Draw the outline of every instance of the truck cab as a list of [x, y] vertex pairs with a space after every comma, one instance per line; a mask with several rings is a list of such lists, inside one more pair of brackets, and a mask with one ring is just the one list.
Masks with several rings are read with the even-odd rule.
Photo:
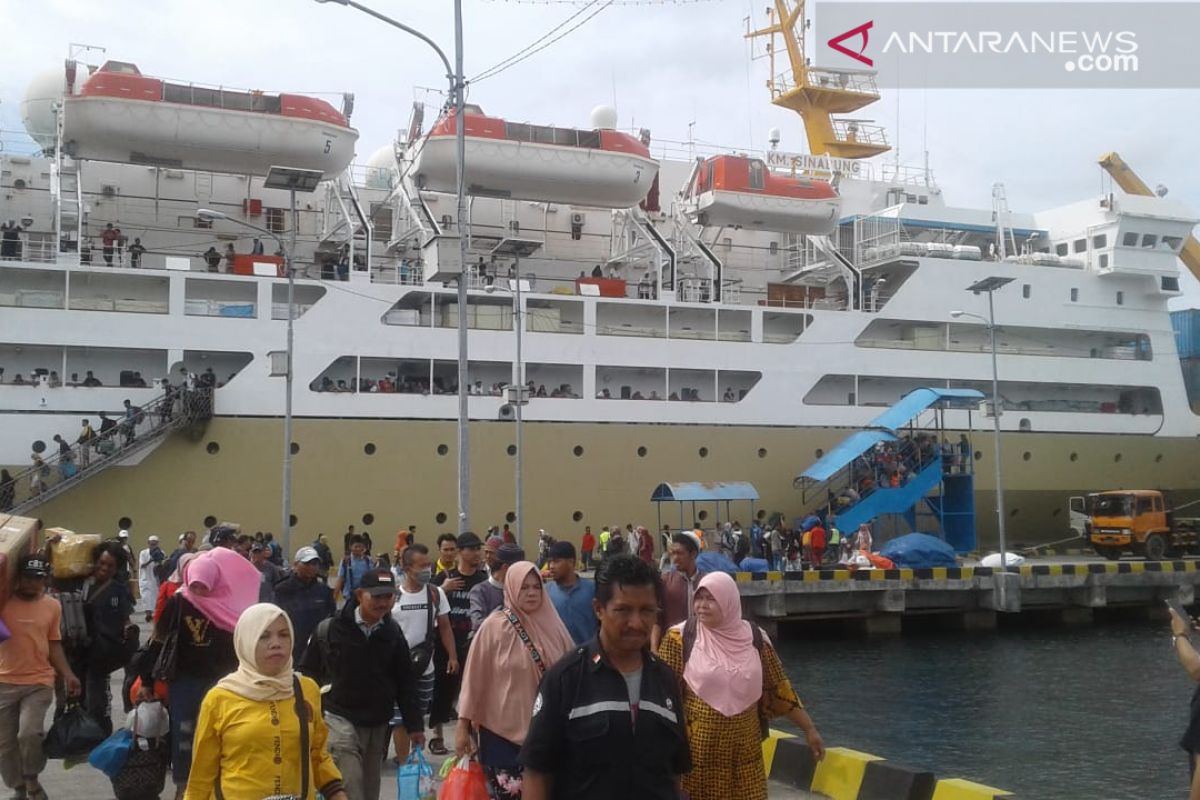
[[1085, 524], [1089, 541], [1099, 554], [1111, 560], [1117, 560], [1126, 550], [1155, 561], [1167, 557], [1175, 547], [1187, 543], [1176, 540], [1162, 493], [1151, 490], [1122, 490], [1088, 494], [1086, 501], [1087, 520]]

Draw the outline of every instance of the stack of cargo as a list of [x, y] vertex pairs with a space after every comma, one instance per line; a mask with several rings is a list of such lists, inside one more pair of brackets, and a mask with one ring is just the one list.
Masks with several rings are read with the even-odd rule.
[[1170, 315], [1189, 403], [1194, 412], [1200, 413], [1200, 309], [1188, 309], [1172, 312]]
[[0, 608], [7, 601], [10, 592], [16, 581], [18, 564], [22, 556], [35, 552], [38, 532], [41, 524], [36, 519], [4, 515], [0, 515]]

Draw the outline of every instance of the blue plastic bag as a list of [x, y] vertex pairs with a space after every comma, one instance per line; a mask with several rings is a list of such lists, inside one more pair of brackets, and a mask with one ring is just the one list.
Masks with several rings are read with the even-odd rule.
[[122, 770], [127, 760], [133, 744], [133, 735], [131, 731], [125, 728], [120, 728], [93, 749], [88, 756], [88, 763], [101, 771], [111, 779], [116, 777]]
[[410, 754], [405, 764], [400, 767], [397, 773], [398, 800], [435, 800], [437, 792], [433, 769], [424, 758], [422, 748], [416, 747]]

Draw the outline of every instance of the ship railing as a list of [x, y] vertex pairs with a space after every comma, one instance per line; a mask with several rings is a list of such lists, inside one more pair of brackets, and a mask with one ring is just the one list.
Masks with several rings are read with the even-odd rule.
[[849, 143], [857, 143], [878, 146], [887, 146], [887, 137], [883, 126], [869, 123], [865, 121], [853, 119], [833, 119], [832, 125], [835, 136], [839, 141]]
[[97, 430], [88, 442], [79, 442], [77, 436], [70, 437], [75, 442], [65, 451], [57, 450], [54, 442], [41, 453], [35, 452], [36, 463], [4, 480], [0, 477], [0, 510], [9, 513], [20, 514], [45, 502], [128, 457], [150, 446], [172, 431], [195, 423], [208, 421], [213, 415], [214, 390], [210, 388], [172, 387], [151, 401], [126, 413], [120, 418], [112, 418], [116, 425], [102, 434]]

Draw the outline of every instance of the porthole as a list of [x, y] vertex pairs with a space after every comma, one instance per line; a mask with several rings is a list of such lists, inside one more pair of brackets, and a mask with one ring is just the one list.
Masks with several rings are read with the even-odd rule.
[[132, 528], [133, 523], [130, 517], [124, 516], [119, 519], [117, 524], [118, 528], [124, 530], [128, 530]]
[[213, 455], [217, 454], [220, 450], [220, 446], [218, 442], [214, 441], [207, 442], [206, 449], [207, 453]]
[[700, 458], [706, 458], [709, 453], [708, 447], [699, 447], [698, 453]]
[[979, 461], [983, 459], [983, 454], [981, 450], [976, 450], [974, 454], [974, 460]]
[[814, 452], [815, 458], [819, 459], [824, 456], [824, 450], [821, 448], [817, 448]]
[[1023, 432], [1028, 432], [1032, 430], [1031, 421], [1027, 418], [1021, 418], [1019, 422], [1019, 430]]
[[375, 454], [377, 449], [375, 444], [369, 442], [364, 445], [364, 453], [369, 456]]
[[573, 453], [576, 457], [580, 457], [584, 454], [584, 449], [581, 445], [576, 445], [573, 449]]
[[204, 518], [203, 523], [204, 528], [210, 528], [214, 527], [217, 523], [217, 517], [213, 515], [209, 515]]
[[295, 527], [298, 523], [298, 517], [292, 513], [289, 517], [289, 527]]
[[756, 513], [756, 519], [762, 520], [766, 517], [766, 513], [764, 509], [759, 509]]
[[46, 449], [46, 443], [42, 440], [37, 440], [33, 442], [32, 447], [33, 452], [38, 454], [43, 453]]
[[507, 446], [506, 451], [509, 456], [515, 456], [517, 452], [517, 448], [515, 444], [511, 444]]
[[580, 522], [583, 518], [583, 513], [577, 510], [573, 512], [572, 516], [573, 522]]
[[708, 512], [705, 510], [700, 510], [698, 513], [698, 520], [702, 521], [706, 520], [708, 516]]
[[1018, 515], [1020, 510], [1019, 508], [1015, 508], [1010, 511], [1010, 517], [1014, 517]]
[[1155, 463], [1161, 463], [1164, 457], [1162, 453], [1155, 455]]
[[757, 455], [760, 459], [765, 458], [768, 454], [768, 449], [759, 447], [757, 451]]
[[644, 446], [639, 446], [636, 452], [639, 457], [645, 457], [648, 452], [647, 448]]
[[1022, 457], [1024, 461], [1030, 461], [1032, 456], [1031, 452], [1029, 451], [1025, 451]]
[[[436, 513], [435, 519], [436, 523], [440, 525], [445, 523], [447, 519], [447, 515], [443, 512]], [[440, 447], [445, 447], [445, 444]]]
[[362, 523], [365, 525], [372, 525], [375, 520], [373, 513], [365, 513], [362, 517]]
[[505, 518], [506, 522], [511, 523], [515, 522], [516, 518], [516, 512], [510, 511], [506, 513]]
[[440, 456], [444, 456], [448, 454], [449, 449], [446, 444], [440, 444], [437, 448], [437, 454]]
[[292, 442], [290, 446], [290, 451], [292, 455], [297, 455], [300, 451], [300, 445], [296, 442]]
[[1114, 456], [1114, 462], [1120, 462], [1122, 459], [1122, 454], [1118, 452]]
[[1071, 454], [1070, 452], [1069, 460], [1072, 462], [1076, 462], [1078, 459], [1078, 453], [1074, 452], [1072, 452]]

